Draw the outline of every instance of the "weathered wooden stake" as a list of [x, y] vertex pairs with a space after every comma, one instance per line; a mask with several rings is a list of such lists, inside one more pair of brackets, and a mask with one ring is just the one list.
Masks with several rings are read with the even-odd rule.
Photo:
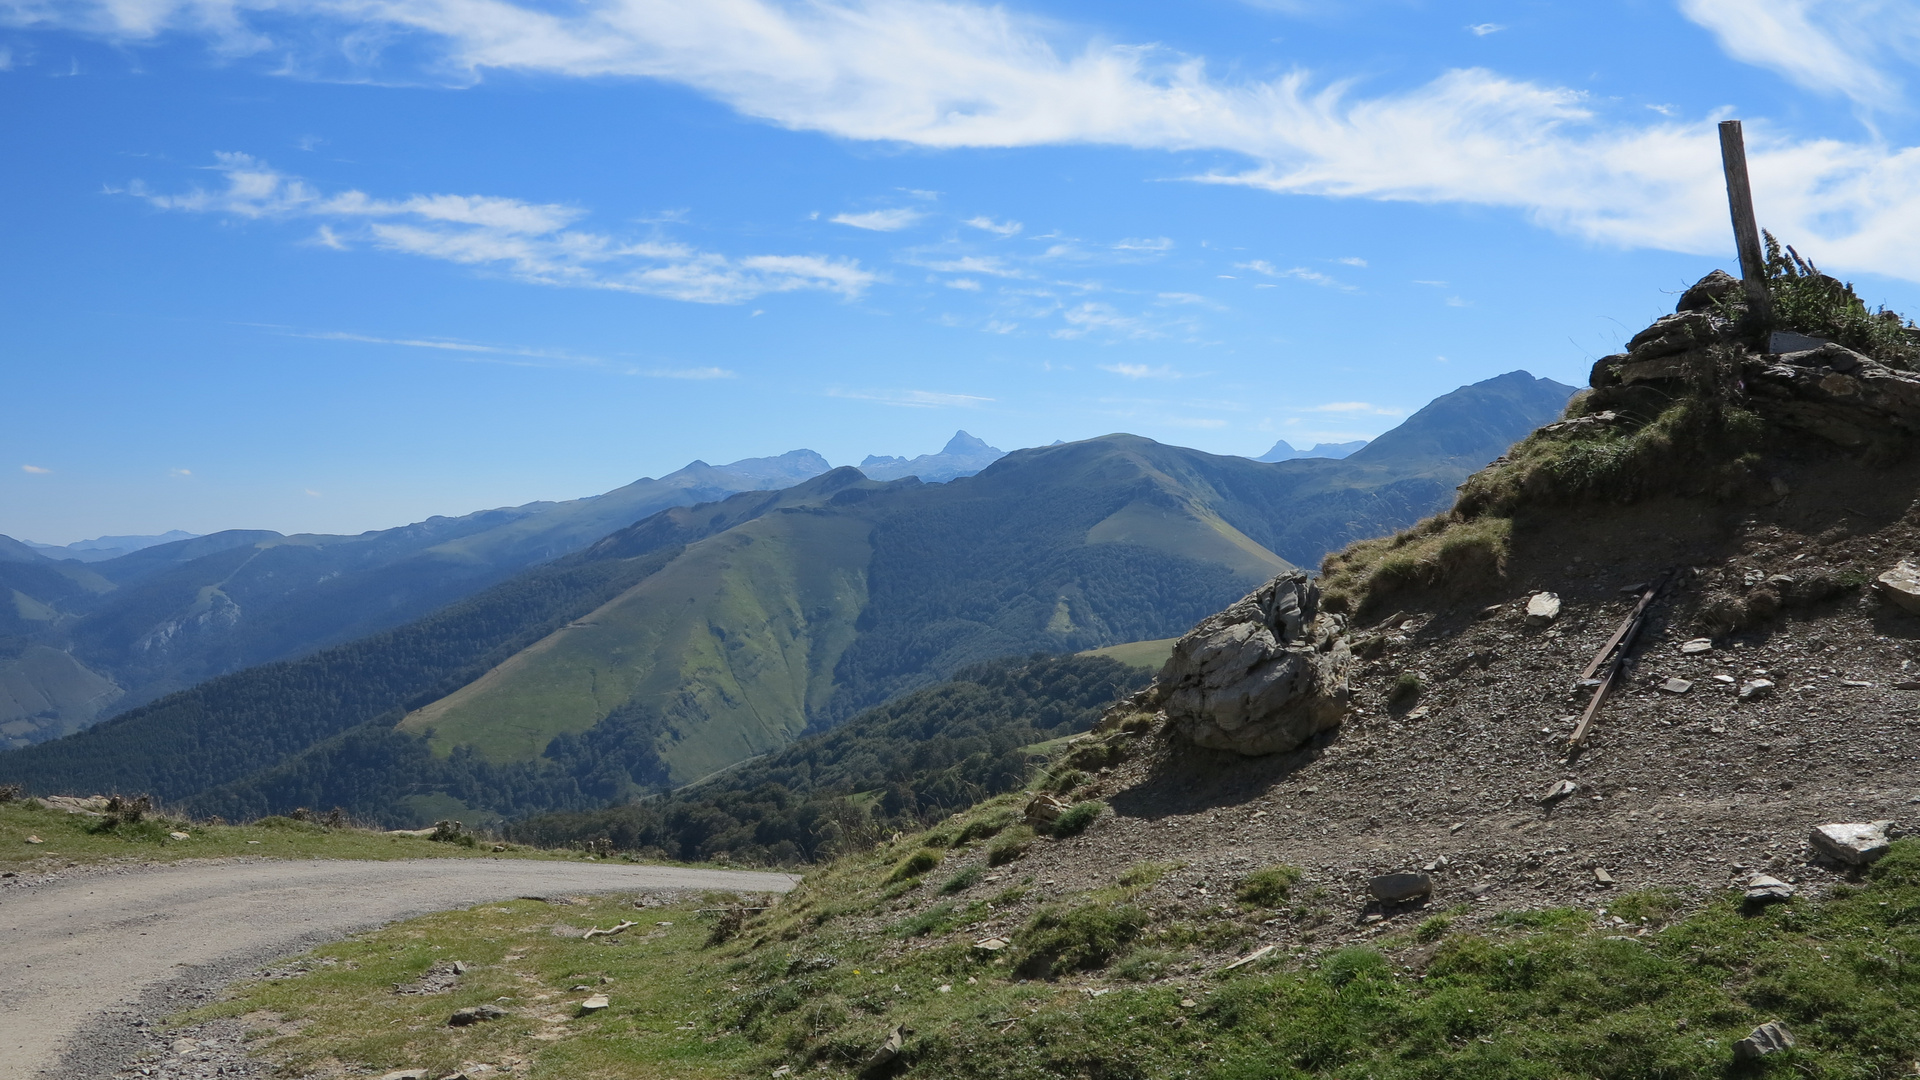
[[1742, 126], [1740, 120], [1728, 120], [1718, 124], [1728, 198], [1751, 324], [1763, 327], [1771, 324], [1770, 296], [1767, 287], [1767, 270], [1752, 200], [1745, 153]]

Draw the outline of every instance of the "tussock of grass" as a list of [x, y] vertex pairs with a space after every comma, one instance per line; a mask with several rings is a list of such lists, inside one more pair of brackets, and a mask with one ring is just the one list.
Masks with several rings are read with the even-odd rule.
[[1379, 614], [1393, 595], [1440, 587], [1469, 588], [1495, 580], [1505, 572], [1512, 524], [1509, 518], [1493, 516], [1470, 519], [1451, 513], [1430, 518], [1391, 537], [1358, 542], [1326, 557], [1322, 566], [1323, 605], [1332, 612], [1353, 614], [1361, 618]]
[[1289, 900], [1293, 888], [1304, 874], [1299, 868], [1285, 865], [1273, 865], [1253, 872], [1241, 878], [1235, 885], [1234, 894], [1238, 901], [1249, 906], [1261, 908], [1279, 908]]
[[1053, 823], [1051, 831], [1056, 838], [1064, 838], [1076, 835], [1084, 831], [1107, 809], [1107, 804], [1099, 801], [1086, 801], [1074, 805], [1060, 814]]
[[1027, 976], [1044, 978], [1060, 972], [1104, 967], [1138, 937], [1149, 921], [1146, 911], [1134, 905], [1097, 902], [1070, 908], [1047, 906], [1035, 913], [1015, 939], [1020, 951], [1014, 956], [1014, 968]]
[[1022, 825], [1002, 835], [988, 851], [988, 862], [990, 866], [998, 867], [1014, 861], [1025, 855], [1035, 839], [1036, 834], [1031, 827]]
[[1871, 312], [1850, 285], [1822, 273], [1811, 261], [1800, 256], [1791, 246], [1784, 246], [1769, 232], [1765, 236], [1769, 289], [1776, 326], [1834, 340], [1892, 366], [1912, 369], [1920, 365], [1920, 334], [1898, 314], [1883, 307]]
[[922, 847], [900, 862], [887, 877], [888, 883], [896, 883], [918, 878], [938, 866], [942, 858], [942, 852], [932, 847]]

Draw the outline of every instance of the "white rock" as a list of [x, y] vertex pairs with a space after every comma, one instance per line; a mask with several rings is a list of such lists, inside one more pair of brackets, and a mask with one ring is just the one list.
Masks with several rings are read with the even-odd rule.
[[173, 831], [168, 834], [170, 838], [177, 841], [182, 841], [190, 838], [188, 833], [177, 831]]
[[1677, 677], [1671, 677], [1658, 685], [1661, 690], [1676, 694], [1684, 694], [1690, 690], [1693, 684], [1691, 681]]
[[1696, 638], [1683, 642], [1679, 647], [1679, 651], [1684, 655], [1695, 655], [1702, 654], [1712, 651], [1713, 647], [1711, 639], [1707, 638]]
[[1561, 609], [1561, 602], [1557, 594], [1550, 592], [1539, 592], [1530, 597], [1526, 606], [1526, 620], [1528, 625], [1537, 626], [1548, 625], [1557, 619]]
[[1538, 803], [1543, 806], [1550, 806], [1569, 797], [1579, 790], [1578, 785], [1570, 780], [1564, 779], [1557, 782], [1539, 797]]
[[603, 1010], [610, 1006], [610, 1000], [606, 994], [596, 994], [589, 997], [580, 1003], [580, 1009], [584, 1012], [593, 1012]]
[[1747, 883], [1743, 899], [1755, 903], [1790, 900], [1797, 891], [1793, 885], [1769, 875], [1761, 874], [1753, 876]]
[[1758, 678], [1745, 683], [1741, 685], [1738, 694], [1739, 698], [1745, 700], [1764, 698], [1771, 695], [1775, 688], [1775, 684], [1768, 679]]
[[1811, 845], [1818, 851], [1838, 861], [1853, 865], [1863, 865], [1877, 859], [1886, 853], [1895, 830], [1892, 820], [1881, 820], [1868, 823], [1833, 823], [1816, 826], [1810, 834]]
[[1920, 614], [1920, 568], [1907, 561], [1903, 560], [1893, 568], [1880, 574], [1876, 581], [1876, 588], [1882, 595], [1909, 613]]

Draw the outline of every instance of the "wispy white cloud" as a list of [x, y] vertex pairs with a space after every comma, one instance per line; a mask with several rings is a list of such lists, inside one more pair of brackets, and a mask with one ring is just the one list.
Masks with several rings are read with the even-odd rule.
[[259, 219], [323, 219], [312, 242], [341, 251], [360, 245], [463, 265], [500, 269], [518, 280], [550, 285], [614, 290], [700, 303], [738, 303], [766, 293], [811, 290], [833, 292], [850, 299], [859, 296], [878, 279], [855, 260], [814, 255], [754, 255], [730, 257], [659, 238], [625, 239], [571, 227], [587, 213], [581, 208], [498, 197], [438, 194], [386, 201], [352, 190], [329, 195], [244, 153], [220, 153], [214, 166], [225, 186], [174, 193], [156, 192], [140, 181], [129, 185], [128, 192], [161, 209]]
[[[1589, 97], [1580, 90], [1471, 69], [1450, 70], [1422, 85], [1368, 95], [1300, 68], [1267, 80], [1215, 76], [1204, 59], [1154, 45], [1115, 43], [1000, 7], [954, 0], [588, 0], [566, 5], [483, 0], [0, 0], [13, 26], [65, 27], [131, 44], [179, 31], [202, 35], [228, 56], [258, 55], [295, 74], [347, 66], [355, 77], [415, 77], [470, 84], [492, 69], [576, 77], [639, 77], [675, 82], [772, 124], [845, 138], [940, 148], [1096, 144], [1159, 150], [1213, 150], [1242, 155], [1253, 164], [1193, 178], [1287, 194], [1511, 208], [1543, 227], [1610, 245], [1717, 254], [1725, 249], [1724, 199], [1712, 116], [1675, 121]], [[1778, 232], [1804, 238], [1826, 266], [1920, 278], [1920, 149], [1792, 135], [1756, 120], [1749, 127], [1749, 154], [1761, 216]], [[1728, 50], [1810, 85], [1881, 103], [1897, 93], [1896, 61], [1918, 55], [1920, 9], [1904, 0], [1823, 0], [1814, 19], [1812, 0], [1680, 0], [1687, 15], [1714, 31]], [[684, 275], [640, 280], [635, 288], [703, 299], [769, 286], [748, 274], [705, 284], [691, 263]], [[811, 279], [790, 287], [835, 288]]]
[[602, 369], [618, 374], [654, 378], [693, 380], [730, 379], [738, 377], [734, 371], [714, 366], [679, 368], [648, 368], [631, 363], [556, 349], [483, 343], [458, 339], [423, 337], [391, 337], [340, 331], [322, 331], [269, 327], [278, 332], [301, 338], [421, 349], [452, 353], [456, 359], [525, 367], [565, 367]]
[[1342, 264], [1358, 268], [1365, 268], [1369, 265], [1367, 260], [1359, 257], [1349, 256], [1335, 259], [1334, 261]]
[[998, 222], [987, 216], [981, 215], [966, 220], [962, 223], [973, 228], [993, 233], [1004, 238], [1011, 237], [1021, 232], [1023, 228], [1022, 222], [1014, 221]]
[[841, 213], [829, 218], [832, 222], [871, 231], [890, 232], [907, 228], [915, 224], [925, 216], [921, 212], [908, 208], [893, 208], [856, 213]]
[[966, 291], [981, 292], [982, 286], [978, 280], [970, 278], [958, 278], [945, 281], [946, 287]]
[[191, 477], [193, 474], [191, 470], [186, 468], [176, 467], [168, 469], [168, 475], [174, 477]]
[[973, 407], [992, 402], [994, 398], [982, 396], [909, 389], [899, 390], [856, 391], [836, 389], [831, 389], [826, 392], [828, 396], [855, 400], [868, 401], [891, 406], [921, 408], [954, 407]]
[[1160, 330], [1139, 318], [1122, 314], [1110, 305], [1098, 302], [1085, 302], [1061, 312], [1061, 318], [1067, 325], [1052, 332], [1051, 336], [1062, 339], [1075, 339], [1097, 332], [1111, 336], [1141, 339], [1159, 338], [1165, 336]]
[[320, 492], [310, 488], [305, 488], [304, 493], [308, 496], [314, 498], [321, 498], [322, 496]]
[[29, 464], [24, 464], [20, 466], [22, 472], [34, 475], [46, 475], [51, 474], [53, 470], [48, 468]]
[[1121, 240], [1112, 245], [1115, 250], [1127, 252], [1160, 253], [1170, 250], [1175, 244], [1170, 238], [1160, 237], [1156, 238], [1130, 238]]
[[1505, 30], [1505, 26], [1489, 22], [1469, 25], [1466, 29], [1475, 35], [1484, 37]]
[[977, 274], [1014, 279], [1032, 277], [1030, 272], [999, 257], [966, 255], [960, 256], [944, 256], [910, 252], [904, 258], [912, 265], [939, 272], [962, 274]]
[[1132, 379], [1179, 379], [1184, 377], [1183, 373], [1177, 371], [1167, 366], [1154, 367], [1143, 364], [1116, 363], [1099, 365], [1101, 369]]
[[1368, 414], [1384, 416], [1396, 416], [1404, 414], [1404, 410], [1379, 406], [1368, 402], [1352, 401], [1326, 403], [1306, 408], [1306, 412], [1327, 413]]
[[1353, 287], [1323, 273], [1302, 267], [1282, 269], [1267, 261], [1258, 259], [1248, 262], [1235, 264], [1235, 268], [1250, 270], [1269, 277], [1303, 280], [1314, 284], [1347, 291], [1351, 291]]
[[1743, 62], [1769, 68], [1806, 89], [1846, 96], [1865, 105], [1887, 107], [1900, 104], [1903, 83], [1890, 69], [1910, 68], [1920, 60], [1920, 9], [1906, 0], [1680, 0], [1679, 8], [1686, 17], [1711, 32], [1728, 55]]

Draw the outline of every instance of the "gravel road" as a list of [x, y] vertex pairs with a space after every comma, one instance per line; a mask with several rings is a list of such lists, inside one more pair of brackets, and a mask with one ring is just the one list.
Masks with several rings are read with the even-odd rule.
[[798, 879], [789, 875], [666, 867], [481, 859], [336, 861], [187, 864], [80, 874], [0, 892], [0, 1077], [89, 1080], [110, 1075], [142, 1042], [141, 1028], [210, 988], [260, 964], [388, 922], [487, 901], [521, 896], [682, 889], [786, 892]]

